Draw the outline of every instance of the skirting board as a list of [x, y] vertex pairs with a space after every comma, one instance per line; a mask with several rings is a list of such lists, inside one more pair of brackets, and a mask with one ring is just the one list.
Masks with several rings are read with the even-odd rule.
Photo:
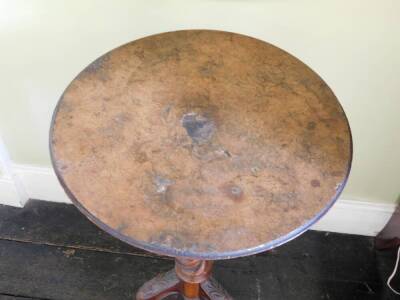
[[[311, 228], [314, 230], [326, 231], [371, 236], [375, 236], [384, 226], [395, 211], [395, 204], [378, 203], [341, 199], [339, 199], [326, 215], [316, 224]], [[57, 202], [71, 203], [68, 197], [63, 190], [58, 181], [55, 174], [51, 168], [47, 168], [21, 165], [13, 165], [14, 174], [19, 178], [29, 198]], [[23, 201], [18, 202], [16, 199], [15, 187], [11, 180], [0, 180], [0, 203], [8, 205], [23, 206]]]
[[13, 180], [9, 178], [0, 178], [0, 204], [3, 204], [13, 206], [22, 207], [23, 205]]

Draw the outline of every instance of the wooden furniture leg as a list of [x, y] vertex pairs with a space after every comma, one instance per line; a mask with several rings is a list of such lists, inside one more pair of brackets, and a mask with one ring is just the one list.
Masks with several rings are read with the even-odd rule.
[[144, 284], [137, 293], [136, 300], [161, 300], [172, 295], [181, 295], [186, 300], [232, 300], [232, 299], [216, 280], [210, 276], [212, 268], [212, 261], [206, 261], [183, 258], [176, 258], [175, 263], [175, 269], [163, 274], [161, 274]]

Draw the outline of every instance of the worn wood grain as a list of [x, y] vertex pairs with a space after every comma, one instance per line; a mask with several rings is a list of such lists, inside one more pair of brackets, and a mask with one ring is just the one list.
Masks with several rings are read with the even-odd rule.
[[152, 254], [133, 247], [113, 237], [96, 226], [77, 210], [73, 205], [34, 200], [30, 200], [23, 208], [18, 208], [10, 206], [0, 205], [0, 238], [33, 243], [73, 247], [119, 253], [126, 253], [151, 256]]
[[5, 295], [0, 294], [0, 300], [47, 300], [49, 299], [39, 298], [23, 297], [16, 296], [12, 295]]
[[[0, 206], [0, 299], [9, 300], [36, 299], [65, 299], [84, 300], [101, 299], [130, 300], [141, 284], [150, 279], [159, 272], [166, 271], [174, 265], [172, 260], [144, 257], [139, 251], [127, 245], [123, 249], [120, 241], [104, 233], [90, 222], [71, 205], [37, 201], [31, 201], [23, 209], [4, 206]], [[311, 300], [387, 300], [396, 299], [385, 286], [384, 281], [392, 270], [395, 258], [394, 253], [374, 251], [372, 238], [359, 236], [309, 231], [297, 239], [274, 250], [246, 258], [217, 262], [214, 271], [215, 276], [237, 300], [262, 300], [266, 299]]]
[[[113, 299], [131, 299], [140, 285], [160, 272], [172, 268], [172, 261], [134, 256], [73, 249], [43, 245], [27, 244], [9, 241], [0, 241], [0, 292], [11, 294], [29, 295], [29, 297], [66, 300]], [[280, 258], [272, 256], [260, 256], [217, 262], [213, 273], [235, 299], [241, 300], [280, 299], [308, 299], [350, 299], [395, 299], [384, 289], [381, 279], [367, 275], [375, 270], [358, 269], [358, 276], [346, 276], [347, 272], [330, 272], [342, 268], [348, 270], [357, 267], [347, 260], [348, 265], [342, 265], [337, 262], [324, 262], [314, 258], [304, 257]]]
[[94, 222], [110, 233], [135, 246], [166, 255], [216, 259], [248, 255], [277, 246], [301, 233], [330, 207], [343, 189], [350, 169], [352, 150], [351, 134], [345, 114], [332, 91], [319, 76], [299, 60], [284, 51], [265, 42], [242, 35], [218, 31], [195, 30], [165, 33], [134, 41], [111, 51], [91, 64], [71, 82], [61, 98], [54, 115], [50, 143], [53, 164], [59, 179], [75, 204]]

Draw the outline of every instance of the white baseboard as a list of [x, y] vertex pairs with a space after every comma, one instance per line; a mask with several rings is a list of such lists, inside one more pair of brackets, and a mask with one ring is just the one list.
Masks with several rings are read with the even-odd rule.
[[[391, 204], [339, 199], [335, 205], [330, 210], [319, 222], [311, 228], [317, 230], [361, 235], [374, 236], [382, 229], [392, 215], [395, 210], [395, 205]], [[13, 165], [13, 171], [20, 180], [29, 198], [57, 202], [71, 203], [58, 181], [54, 172], [51, 168], [47, 168], [21, 165]], [[13, 198], [17, 194], [13, 194], [12, 185], [0, 181], [0, 203], [9, 205], [22, 206]]]
[[323, 218], [311, 228], [315, 230], [325, 231], [372, 236], [376, 236], [381, 231], [395, 211], [397, 205], [384, 203], [376, 203], [361, 201], [339, 199]]
[[19, 177], [15, 173], [13, 170], [13, 165], [8, 152], [1, 136], [0, 137], [0, 200], [1, 198], [0, 204], [12, 205], [14, 206], [21, 207], [30, 199], [24, 188]]
[[24, 205], [22, 205], [20, 197], [16, 188], [13, 180], [12, 179], [0, 178], [0, 204], [9, 205], [18, 207], [22, 207]]
[[36, 199], [55, 202], [72, 203], [68, 197], [61, 186], [52, 168], [38, 167], [34, 166], [22, 165], [13, 165], [13, 169], [15, 174], [20, 178], [23, 185], [30, 199]]

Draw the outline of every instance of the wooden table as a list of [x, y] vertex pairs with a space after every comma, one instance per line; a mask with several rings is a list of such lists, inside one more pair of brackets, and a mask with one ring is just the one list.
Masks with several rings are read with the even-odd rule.
[[53, 165], [61, 184], [76, 206], [92, 221], [107, 232], [132, 245], [155, 253], [176, 257], [176, 270], [149, 282], [138, 292], [137, 299], [162, 299], [164, 295], [181, 293], [188, 299], [231, 299], [210, 276], [212, 261], [250, 255], [276, 247], [298, 236], [323, 216], [334, 203], [343, 189], [350, 171], [352, 152], [351, 132], [344, 112], [332, 91], [318, 75], [303, 63], [284, 51], [263, 41], [233, 33], [204, 30], [189, 30], [158, 34], [134, 41], [113, 50], [93, 62], [74, 79], [62, 95], [54, 114], [50, 136], [50, 146]]

